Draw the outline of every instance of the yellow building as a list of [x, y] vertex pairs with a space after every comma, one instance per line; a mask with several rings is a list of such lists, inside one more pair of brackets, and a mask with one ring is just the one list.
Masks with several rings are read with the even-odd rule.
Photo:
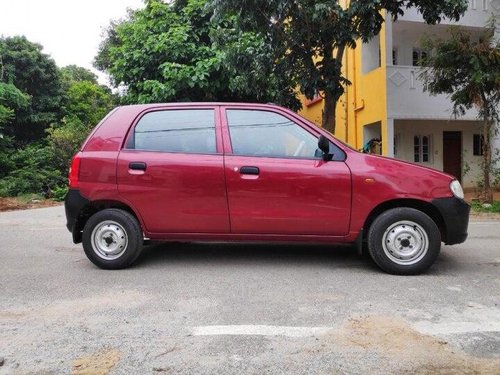
[[[472, 187], [480, 174], [481, 150], [481, 126], [474, 109], [456, 120], [452, 113], [452, 103], [446, 95], [431, 96], [423, 90], [423, 86], [419, 79], [419, 61], [427, 52], [420, 47], [420, 41], [424, 34], [443, 38], [447, 36], [447, 29], [452, 22], [443, 21], [441, 25], [428, 26], [414, 8], [394, 22], [388, 16], [379, 35], [366, 44], [359, 43], [356, 49], [346, 51], [343, 62], [344, 75], [353, 83], [346, 90], [336, 107], [336, 137], [359, 149], [363, 148], [370, 140], [381, 139], [381, 154], [431, 167], [455, 175], [467, 187]], [[473, 33], [480, 33], [494, 11], [498, 17], [500, 1], [473, 0], [459, 24]], [[320, 125], [323, 103], [322, 99], [310, 101], [303, 99], [303, 108], [299, 114]]]

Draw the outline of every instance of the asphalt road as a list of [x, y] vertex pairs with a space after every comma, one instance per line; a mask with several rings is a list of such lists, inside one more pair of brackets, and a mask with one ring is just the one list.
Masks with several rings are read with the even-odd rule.
[[444, 246], [437, 262], [427, 274], [413, 277], [392, 276], [381, 272], [368, 259], [359, 257], [352, 247], [191, 244], [172, 244], [147, 248], [139, 263], [131, 269], [119, 271], [102, 271], [86, 260], [80, 245], [73, 245], [66, 229], [63, 207], [0, 213], [0, 365], [0, 374], [66, 374], [70, 373], [151, 374], [171, 373], [194, 374], [384, 374], [392, 373], [500, 374], [500, 222], [471, 222], [469, 241], [457, 246]]

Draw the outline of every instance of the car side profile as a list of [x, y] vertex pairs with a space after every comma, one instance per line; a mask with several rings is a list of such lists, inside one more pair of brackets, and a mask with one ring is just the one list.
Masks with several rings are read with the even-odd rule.
[[65, 200], [67, 224], [75, 243], [81, 242], [88, 259], [103, 269], [119, 269], [131, 266], [140, 254], [145, 239], [172, 241], [347, 243], [356, 243], [359, 248], [366, 245], [373, 260], [384, 271], [395, 274], [418, 274], [428, 269], [438, 257], [442, 242], [449, 245], [464, 242], [467, 237], [469, 206], [464, 200], [460, 183], [451, 176], [432, 169], [384, 157], [360, 153], [339, 141], [330, 134], [291, 111], [274, 105], [231, 103], [180, 103], [123, 106], [113, 110], [96, 126], [72, 161], [69, 177], [69, 191]]

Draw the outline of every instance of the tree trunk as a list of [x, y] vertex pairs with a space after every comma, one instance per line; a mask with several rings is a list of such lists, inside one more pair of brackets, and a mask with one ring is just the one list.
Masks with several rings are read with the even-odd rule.
[[483, 126], [483, 135], [484, 139], [483, 146], [483, 184], [480, 198], [481, 202], [492, 203], [493, 201], [493, 195], [490, 178], [492, 158], [491, 138], [491, 124], [489, 120], [485, 119]]
[[324, 107], [322, 117], [322, 127], [326, 130], [333, 134], [335, 133], [336, 123], [336, 105], [337, 101], [334, 95], [329, 92], [325, 92], [324, 97]]
[[324, 65], [328, 67], [327, 71], [334, 70], [336, 75], [334, 88], [327, 89], [324, 93], [324, 107], [322, 115], [322, 127], [335, 135], [336, 125], [336, 105], [344, 91], [341, 83], [343, 58], [346, 46], [344, 45], [339, 45], [336, 50], [335, 54], [335, 58], [333, 58], [333, 51], [330, 47], [326, 48], [325, 47], [323, 61]]

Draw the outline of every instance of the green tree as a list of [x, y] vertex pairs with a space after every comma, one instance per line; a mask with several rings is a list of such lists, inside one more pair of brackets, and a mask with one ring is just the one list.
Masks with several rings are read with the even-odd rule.
[[96, 74], [85, 68], [75, 65], [69, 65], [60, 69], [61, 74], [63, 83], [67, 85], [72, 84], [70, 83], [76, 82], [87, 81], [96, 84], [98, 84], [97, 78]]
[[[158, 0], [146, 0], [144, 9], [130, 12], [126, 20], [111, 23], [95, 61], [96, 67], [109, 73], [115, 86], [125, 85], [127, 89], [125, 102], [202, 101], [278, 101], [283, 104], [297, 104], [293, 94], [281, 81], [271, 74], [264, 74], [270, 70], [259, 69], [258, 64], [252, 64], [248, 56], [243, 56], [245, 51], [264, 53], [263, 46], [259, 41], [253, 40], [246, 34], [245, 39], [237, 45], [234, 29], [234, 18], [222, 19], [217, 21], [212, 20], [213, 12], [207, 5], [207, 0], [178, 0], [168, 3]], [[235, 65], [227, 65], [228, 46], [238, 48], [246, 67], [250, 67], [251, 73], [244, 75], [235, 73]], [[248, 77], [252, 74], [259, 75], [259, 79], [252, 82]], [[231, 34], [229, 42], [223, 35]]]
[[20, 109], [25, 108], [29, 105], [29, 97], [23, 93], [12, 84], [9, 84], [1, 82], [2, 75], [0, 65], [0, 178], [4, 177], [14, 166], [10, 159], [10, 156], [14, 150], [12, 137], [4, 134], [4, 126], [15, 119], [15, 112]]
[[0, 37], [0, 54], [2, 65], [2, 82], [13, 85], [23, 93], [31, 98], [28, 106], [18, 108], [15, 112], [15, 119], [5, 124], [4, 134], [14, 137], [15, 146], [21, 146], [30, 142], [38, 140], [44, 137], [44, 131], [52, 122], [57, 121], [60, 115], [60, 106], [62, 93], [59, 72], [55, 63], [50, 57], [42, 52], [42, 46], [31, 42], [21, 35], [13, 37]]
[[475, 107], [483, 123], [483, 151], [481, 192], [480, 197], [483, 202], [492, 202], [493, 198], [490, 175], [492, 171], [492, 160], [493, 152], [491, 143], [493, 135], [497, 132], [496, 125], [500, 119], [500, 44], [498, 40], [494, 40], [494, 25], [491, 25], [478, 39], [462, 28], [451, 28], [447, 39], [434, 39], [427, 38], [423, 43], [425, 48], [432, 51], [423, 63], [425, 67], [420, 76], [424, 82], [424, 89], [433, 94], [448, 94], [453, 104], [453, 111], [456, 116], [461, 116], [468, 110]]
[[52, 189], [65, 183], [67, 177], [63, 177], [60, 172], [51, 167], [49, 163], [53, 156], [50, 148], [46, 147], [45, 142], [32, 143], [21, 149], [18, 150], [10, 156], [10, 161], [14, 166], [7, 176], [0, 179], [0, 196], [16, 196], [25, 193], [41, 193], [47, 189]]
[[65, 91], [63, 101], [63, 117], [60, 121], [53, 123], [47, 131], [48, 135], [48, 146], [51, 152], [50, 166], [58, 171], [63, 175], [67, 175], [71, 158], [76, 152], [90, 132], [114, 106], [116, 100], [109, 88], [99, 85], [97, 81], [97, 76], [87, 69], [73, 65], [61, 68], [62, 81]]
[[395, 19], [404, 14], [404, 10], [409, 7], [416, 7], [426, 21], [432, 24], [440, 22], [443, 16], [457, 21], [467, 7], [467, 0], [347, 0], [347, 5], [343, 5], [344, 1], [332, 0], [291, 0], [213, 0], [218, 16], [224, 18], [229, 14], [237, 17], [239, 30], [256, 32], [265, 39], [273, 52], [274, 60], [281, 70], [288, 72], [291, 84], [298, 85], [301, 91], [307, 98], [312, 99], [316, 93], [321, 92], [324, 98], [324, 107], [322, 121], [322, 126], [331, 132], [335, 133], [335, 111], [337, 102], [344, 92], [344, 86], [350, 82], [342, 75], [342, 61], [346, 48], [354, 48], [359, 40], [366, 42], [379, 33], [384, 20], [381, 12], [385, 11]]
[[15, 118], [15, 113], [17, 110], [26, 108], [29, 104], [30, 100], [29, 96], [25, 94], [14, 85], [2, 82], [0, 73], [0, 129], [5, 124], [11, 121]]
[[110, 110], [114, 105], [112, 96], [109, 90], [89, 81], [82, 81], [80, 82], [75, 82], [71, 85], [66, 93], [67, 101], [65, 108], [65, 116], [73, 117], [77, 118], [91, 130]]

